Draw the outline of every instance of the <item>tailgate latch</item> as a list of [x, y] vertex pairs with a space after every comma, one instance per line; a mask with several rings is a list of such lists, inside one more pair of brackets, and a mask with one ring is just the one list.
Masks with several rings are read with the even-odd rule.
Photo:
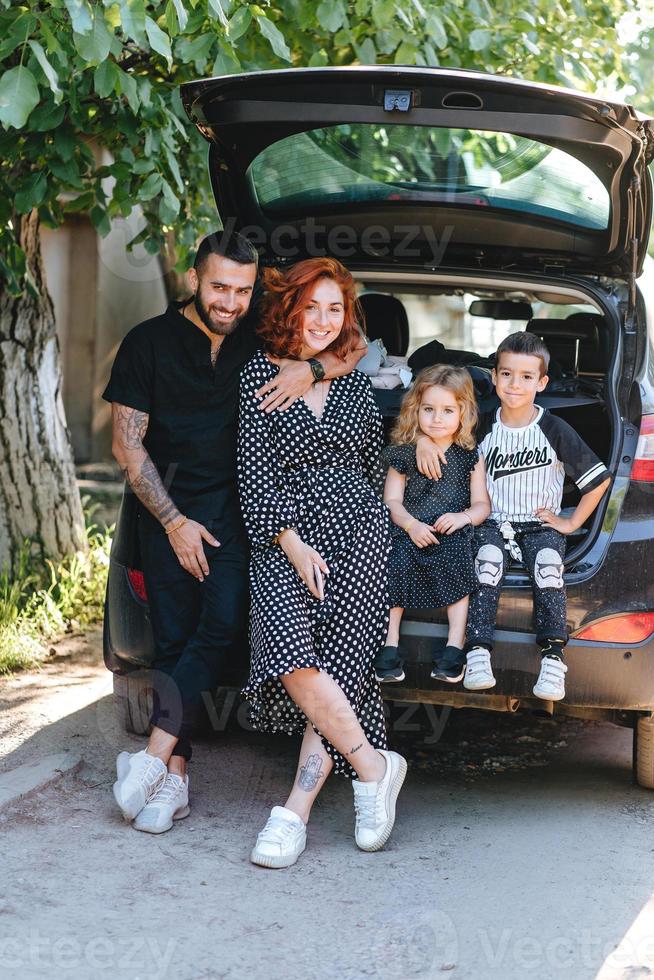
[[394, 111], [407, 112], [410, 110], [412, 101], [412, 94], [411, 90], [385, 90], [384, 95], [384, 110], [390, 112]]

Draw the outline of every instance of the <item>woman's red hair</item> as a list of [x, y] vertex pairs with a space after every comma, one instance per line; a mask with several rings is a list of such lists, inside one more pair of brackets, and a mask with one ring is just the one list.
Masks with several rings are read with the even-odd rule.
[[343, 359], [359, 344], [365, 318], [357, 297], [354, 279], [347, 269], [336, 259], [326, 257], [301, 260], [285, 270], [266, 268], [263, 272], [264, 298], [262, 304], [261, 320], [258, 330], [266, 351], [274, 356], [298, 358], [302, 347], [302, 314], [318, 281], [325, 278], [332, 280], [339, 286], [343, 294], [344, 310], [343, 326], [339, 335], [326, 349]]

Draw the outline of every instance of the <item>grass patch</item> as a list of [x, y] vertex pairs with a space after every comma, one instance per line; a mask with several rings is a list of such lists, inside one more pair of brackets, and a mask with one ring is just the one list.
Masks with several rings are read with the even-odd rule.
[[25, 541], [14, 574], [0, 574], [0, 674], [37, 667], [48, 653], [48, 644], [61, 638], [65, 633], [100, 622], [102, 617], [113, 527], [102, 528], [91, 522], [97, 505], [88, 507], [88, 498], [84, 498], [88, 552], [76, 554], [57, 562], [34, 556], [31, 542]]

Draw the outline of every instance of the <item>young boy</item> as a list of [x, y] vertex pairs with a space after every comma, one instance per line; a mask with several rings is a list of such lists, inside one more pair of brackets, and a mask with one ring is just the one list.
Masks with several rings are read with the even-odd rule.
[[[549, 353], [542, 340], [532, 333], [520, 332], [508, 336], [498, 347], [493, 378], [501, 408], [482, 419], [478, 437], [479, 449], [485, 460], [491, 511], [489, 519], [477, 528], [475, 535], [477, 587], [470, 597], [467, 630], [467, 651], [464, 687], [474, 691], [492, 688], [496, 682], [491, 669], [491, 655], [498, 603], [509, 556], [524, 561], [532, 582], [535, 612], [536, 641], [541, 651], [541, 669], [532, 693], [537, 697], [552, 701], [564, 698], [566, 669], [563, 650], [568, 638], [563, 563], [566, 545], [565, 536], [577, 530], [597, 507], [611, 480], [605, 466], [566, 422], [534, 404], [536, 394], [544, 390], [548, 382]], [[570, 518], [560, 516], [564, 477], [572, 478], [583, 496]]]

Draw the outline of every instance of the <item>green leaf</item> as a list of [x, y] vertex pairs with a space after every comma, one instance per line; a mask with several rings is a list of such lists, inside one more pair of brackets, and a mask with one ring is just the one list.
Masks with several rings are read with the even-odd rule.
[[75, 150], [76, 138], [72, 129], [68, 125], [57, 129], [54, 139], [54, 149], [61, 160], [66, 161], [71, 159]]
[[182, 0], [172, 0], [176, 13], [179, 26], [179, 30], [183, 32], [185, 30], [188, 20], [188, 15], [183, 4]]
[[139, 107], [139, 100], [136, 79], [131, 75], [116, 66], [118, 73], [118, 91], [125, 96], [130, 107], [133, 113], [137, 114]]
[[93, 15], [92, 30], [85, 34], [73, 33], [74, 44], [81, 57], [90, 64], [99, 64], [107, 58], [110, 52], [112, 36], [107, 28], [101, 8], [95, 8]]
[[80, 176], [79, 171], [74, 161], [63, 162], [54, 158], [48, 161], [49, 170], [65, 185], [73, 188], [77, 190], [82, 190], [84, 186]]
[[406, 28], [412, 31], [414, 29], [414, 25], [412, 20], [399, 4], [396, 7], [396, 13], [399, 18], [404, 24]]
[[407, 40], [401, 43], [397, 49], [394, 56], [394, 63], [397, 65], [414, 65], [416, 60], [416, 46]]
[[210, 16], [215, 19], [218, 19], [224, 28], [228, 28], [228, 20], [220, 0], [208, 0], [207, 5], [207, 9]]
[[440, 63], [435, 49], [431, 43], [425, 42], [423, 45], [423, 49], [425, 56], [426, 62], [429, 67], [438, 67]]
[[527, 36], [523, 36], [522, 42], [527, 49], [533, 54], [537, 56], [541, 56], [541, 49]]
[[327, 53], [324, 49], [322, 49], [313, 53], [309, 61], [309, 67], [323, 67], [329, 65], [329, 59]]
[[252, 20], [252, 15], [249, 7], [240, 7], [229, 21], [228, 28], [228, 35], [231, 42], [236, 41], [245, 34]]
[[219, 52], [215, 59], [212, 70], [212, 75], [216, 76], [227, 75], [241, 71], [241, 67], [240, 63], [236, 58], [232, 50], [221, 43]]
[[31, 112], [39, 102], [39, 90], [35, 79], [31, 71], [24, 66], [17, 66], [4, 73], [0, 78], [0, 121], [6, 128], [12, 127], [19, 129], [24, 126]]
[[366, 37], [362, 44], [357, 46], [356, 50], [359, 62], [363, 64], [373, 65], [376, 64], [377, 56], [375, 46], [373, 41], [370, 37]]
[[154, 237], [148, 237], [143, 243], [146, 252], [151, 255], [156, 255], [160, 252], [160, 247], [159, 240]]
[[20, 45], [24, 44], [26, 38], [35, 30], [37, 22], [32, 15], [25, 11], [21, 11], [8, 28], [3, 22], [1, 29], [3, 34], [7, 32], [0, 43], [0, 60], [4, 60], [10, 54]]
[[484, 29], [476, 29], [469, 34], [468, 41], [469, 49], [473, 51], [479, 51], [487, 49], [491, 42], [491, 36], [490, 32]]
[[146, 202], [150, 200], [160, 193], [163, 183], [163, 179], [159, 173], [155, 173], [150, 175], [139, 189], [137, 195], [139, 201]]
[[180, 202], [172, 190], [167, 181], [162, 180], [162, 198], [159, 205], [159, 215], [163, 223], [169, 225], [173, 223], [179, 214], [180, 206]]
[[395, 5], [394, 0], [372, 0], [372, 16], [373, 22], [378, 29], [382, 30], [389, 27], [394, 19], [395, 11]]
[[438, 49], [442, 49], [447, 46], [448, 42], [447, 34], [441, 19], [435, 11], [430, 11], [427, 17], [426, 26], [427, 33], [430, 41], [434, 43]]
[[41, 44], [33, 40], [29, 40], [29, 44], [36, 58], [46, 77], [54, 96], [54, 100], [56, 104], [60, 103], [63, 97], [63, 93], [59, 87], [57, 74], [48, 60], [45, 52]]
[[50, 98], [40, 104], [31, 114], [29, 120], [29, 132], [45, 132], [59, 127], [65, 115], [66, 110], [64, 104], [56, 107]]
[[274, 23], [262, 14], [257, 14], [257, 20], [262, 34], [269, 42], [273, 51], [279, 57], [291, 63], [291, 54], [283, 35]]
[[107, 59], [100, 64], [96, 69], [94, 73], [94, 86], [96, 94], [101, 98], [105, 98], [111, 94], [118, 86], [119, 78], [119, 71], [113, 60]]
[[182, 195], [185, 190], [184, 184], [182, 179], [177, 160], [168, 144], [164, 143], [164, 152], [170, 169], [173, 175], [177, 188]]
[[316, 12], [317, 19], [321, 27], [326, 31], [330, 33], [335, 33], [344, 23], [346, 19], [346, 11], [343, 3], [338, 0], [324, 0], [319, 5]]
[[94, 227], [99, 234], [104, 237], [109, 234], [111, 227], [108, 215], [107, 214], [107, 210], [97, 205], [89, 211], [89, 216]]
[[149, 16], [145, 17], [145, 27], [147, 38], [152, 49], [163, 56], [167, 62], [169, 70], [172, 66], [172, 55], [170, 39]]
[[146, 17], [144, 0], [120, 0], [121, 21], [124, 33], [136, 42], [140, 47], [147, 48], [146, 29]]
[[47, 178], [43, 171], [29, 174], [28, 178], [21, 183], [15, 197], [15, 208], [18, 213], [25, 214], [32, 210], [32, 208], [40, 204], [44, 198], [47, 190]]
[[93, 25], [93, 19], [91, 9], [85, 0], [64, 0], [66, 8], [72, 21], [73, 31], [82, 35], [91, 32]]

